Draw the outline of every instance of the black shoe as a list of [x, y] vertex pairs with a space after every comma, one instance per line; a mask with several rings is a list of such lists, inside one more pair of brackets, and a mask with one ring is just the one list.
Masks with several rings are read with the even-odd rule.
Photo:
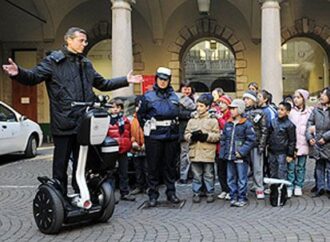
[[325, 193], [324, 189], [321, 189], [321, 190], [316, 193], [315, 193], [313, 197], [319, 197], [325, 194]]
[[167, 197], [168, 198], [166, 199], [172, 203], [176, 204], [180, 203], [180, 199], [174, 194], [171, 195]]
[[157, 200], [154, 198], [150, 198], [149, 201], [149, 206], [152, 207], [156, 207], [157, 203]]
[[313, 193], [317, 192], [317, 187], [315, 186], [311, 189], [311, 193]]

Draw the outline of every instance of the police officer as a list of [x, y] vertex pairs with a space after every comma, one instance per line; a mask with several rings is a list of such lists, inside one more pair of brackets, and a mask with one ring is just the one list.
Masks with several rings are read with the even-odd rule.
[[102, 91], [109, 91], [126, 86], [130, 83], [138, 83], [142, 81], [142, 76], [134, 76], [130, 73], [125, 77], [121, 77], [110, 80], [105, 79], [95, 71], [90, 61], [82, 54], [88, 43], [86, 31], [80, 28], [74, 27], [68, 29], [64, 37], [65, 45], [62, 49], [52, 52], [35, 67], [31, 69], [27, 70], [17, 66], [13, 60], [9, 58], [9, 64], [2, 66], [4, 71], [13, 79], [25, 85], [35, 85], [45, 80], [50, 103], [51, 129], [54, 142], [53, 171], [53, 177], [62, 185], [64, 196], [67, 192], [67, 168], [69, 159], [71, 152], [73, 155], [73, 165], [72, 184], [75, 191], [79, 192], [75, 178], [75, 173], [79, 148], [77, 140], [77, 133], [84, 108], [71, 108], [71, 102], [76, 101], [89, 102], [94, 100], [95, 96], [92, 89], [94, 87]]
[[158, 187], [160, 181], [160, 177], [162, 177], [167, 189], [166, 190], [167, 200], [173, 203], [179, 203], [180, 201], [176, 195], [175, 183], [176, 173], [176, 160], [179, 150], [178, 136], [179, 134], [178, 122], [179, 106], [179, 100], [172, 87], [170, 84], [171, 78], [171, 70], [164, 67], [159, 67], [156, 72], [155, 81], [152, 90], [149, 91], [143, 96], [140, 108], [138, 112], [138, 116], [141, 126], [144, 130], [145, 138], [146, 157], [148, 165], [148, 186], [149, 204], [153, 207], [157, 205], [157, 200], [159, 196]]

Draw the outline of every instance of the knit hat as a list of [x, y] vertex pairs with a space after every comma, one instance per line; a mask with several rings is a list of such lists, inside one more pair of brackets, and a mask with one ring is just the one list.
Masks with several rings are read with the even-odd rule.
[[238, 112], [239, 114], [243, 114], [245, 110], [245, 104], [243, 100], [239, 99], [234, 99], [229, 106], [230, 107], [234, 108], [238, 108]]
[[199, 102], [205, 104], [206, 106], [210, 106], [212, 104], [213, 100], [213, 96], [211, 94], [205, 93], [206, 94], [202, 94], [198, 99], [197, 102]]
[[249, 98], [255, 102], [257, 102], [257, 93], [253, 91], [249, 90], [247, 91], [243, 94], [243, 99], [245, 98]]
[[219, 102], [223, 102], [224, 103], [228, 106], [230, 105], [232, 101], [230, 97], [226, 95], [224, 95], [220, 97]]
[[306, 103], [307, 99], [308, 101], [309, 96], [309, 92], [307, 90], [303, 89], [299, 89], [295, 91], [298, 92], [302, 95], [302, 96]]

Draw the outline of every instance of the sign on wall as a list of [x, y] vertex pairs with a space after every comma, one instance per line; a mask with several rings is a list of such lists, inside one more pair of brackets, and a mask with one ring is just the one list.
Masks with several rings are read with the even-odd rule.
[[143, 78], [144, 80], [141, 86], [142, 88], [142, 93], [144, 94], [146, 91], [151, 90], [153, 85], [154, 85], [155, 81], [155, 75], [143, 75]]

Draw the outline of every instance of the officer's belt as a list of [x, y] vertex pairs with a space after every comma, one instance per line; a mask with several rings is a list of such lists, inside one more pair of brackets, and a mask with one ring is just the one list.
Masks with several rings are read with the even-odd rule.
[[171, 126], [173, 122], [172, 120], [164, 120], [160, 121], [156, 121], [156, 126]]

